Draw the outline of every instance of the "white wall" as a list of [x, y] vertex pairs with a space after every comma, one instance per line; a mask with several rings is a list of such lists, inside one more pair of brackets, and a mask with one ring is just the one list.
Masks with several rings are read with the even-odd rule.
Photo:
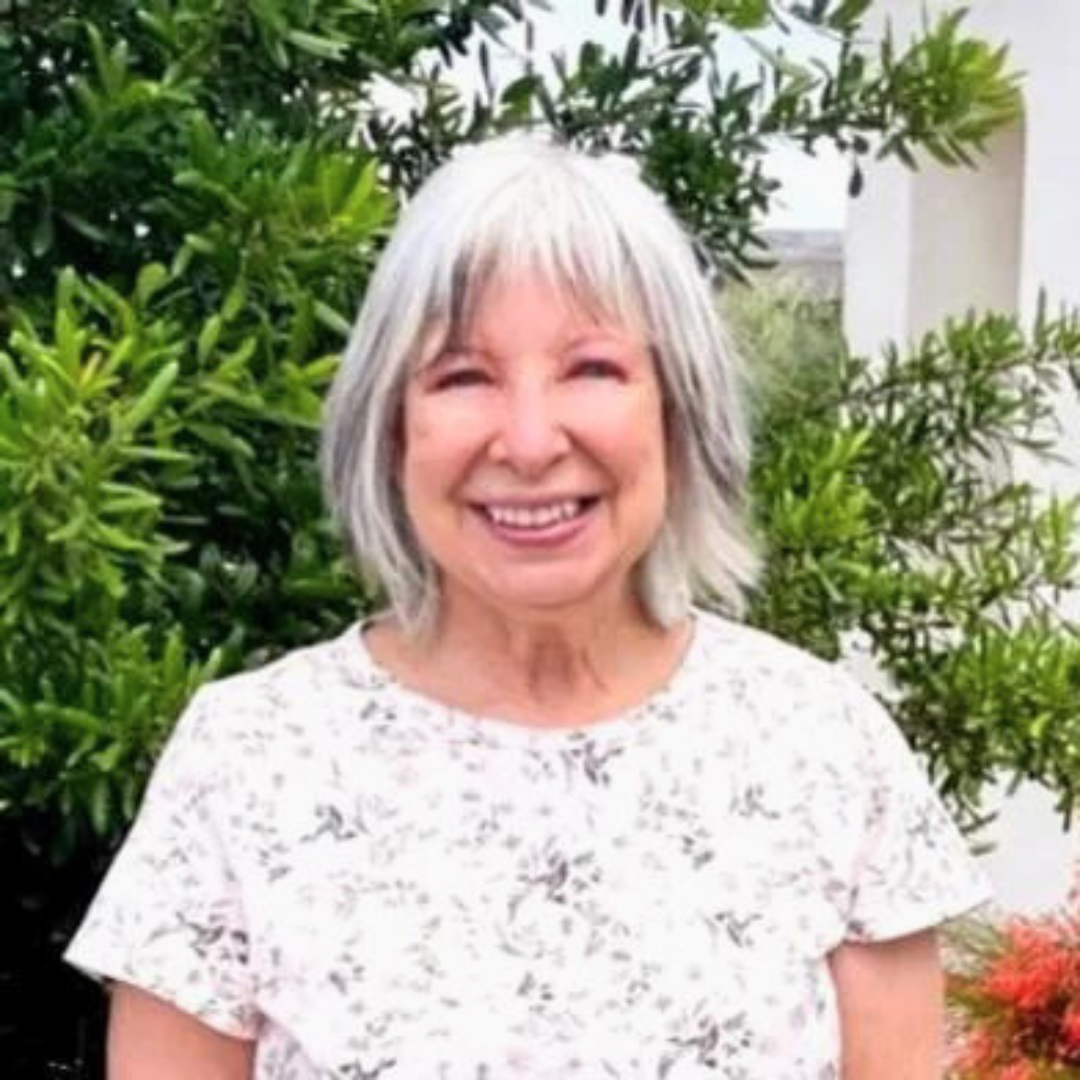
[[940, 326], [947, 317], [970, 309], [1018, 314], [1020, 300], [1021, 212], [1023, 193], [1024, 144], [1023, 122], [1018, 122], [994, 138], [978, 170], [930, 168], [905, 178], [910, 204], [910, 256], [907, 268], [907, 334], [917, 337]]
[[844, 244], [844, 316], [846, 337], [851, 348], [861, 355], [873, 355], [887, 342], [907, 340], [908, 335], [910, 294], [909, 280], [912, 257], [911, 186], [905, 170], [896, 163], [888, 162], [869, 170], [869, 188], [863, 196], [850, 202]]

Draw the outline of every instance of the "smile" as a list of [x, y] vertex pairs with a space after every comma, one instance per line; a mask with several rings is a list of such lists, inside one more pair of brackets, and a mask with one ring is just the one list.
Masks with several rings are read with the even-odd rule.
[[482, 504], [481, 509], [489, 519], [497, 525], [520, 529], [543, 529], [561, 522], [570, 521], [578, 517], [591, 505], [597, 501], [595, 497], [560, 500], [549, 504], [529, 506], [530, 507], [495, 504]]
[[560, 499], [544, 504], [537, 503], [528, 506], [499, 503], [474, 504], [473, 508], [495, 538], [515, 548], [535, 550], [548, 550], [559, 549], [577, 540], [594, 516], [593, 512], [600, 502], [599, 495], [578, 498]]

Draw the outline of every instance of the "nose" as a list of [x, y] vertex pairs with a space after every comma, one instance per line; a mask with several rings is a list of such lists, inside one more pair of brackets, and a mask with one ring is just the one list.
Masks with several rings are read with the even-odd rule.
[[504, 399], [503, 412], [490, 452], [493, 460], [506, 464], [522, 475], [530, 478], [540, 476], [570, 450], [570, 438], [553, 393], [548, 386], [532, 384], [517, 386], [509, 390]]

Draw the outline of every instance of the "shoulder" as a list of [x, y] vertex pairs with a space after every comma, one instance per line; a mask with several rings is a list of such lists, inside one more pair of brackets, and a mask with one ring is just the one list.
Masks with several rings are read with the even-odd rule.
[[389, 769], [401, 755], [411, 729], [397, 720], [403, 714], [392, 687], [365, 663], [355, 624], [336, 637], [292, 650], [259, 667], [207, 683], [196, 692], [177, 721], [153, 771], [158, 795], [175, 805], [177, 797], [200, 800], [226, 832], [243, 831], [256, 822], [269, 829], [273, 818], [290, 815], [313, 798], [321, 798], [347, 775], [362, 786]]
[[340, 684], [345, 673], [343, 662], [349, 641], [359, 632], [354, 623], [345, 631], [326, 639], [292, 649], [267, 662], [206, 684], [211, 693], [239, 699], [295, 693], [299, 688], [305, 692], [332, 688]]
[[702, 638], [701, 645], [710, 669], [760, 690], [790, 699], [795, 694], [805, 701], [835, 702], [838, 698], [862, 700], [874, 697], [856, 676], [839, 662], [825, 659], [770, 632], [728, 619], [713, 612], [698, 610], [695, 616]]
[[765, 630], [727, 618], [715, 612], [703, 609], [694, 609], [695, 620], [709, 647], [722, 651], [725, 656], [737, 657], [739, 661], [764, 668], [773, 673], [779, 672], [796, 676], [825, 676], [834, 669], [834, 664], [808, 651]]
[[[861, 752], [865, 742], [883, 729], [896, 730], [887, 709], [861, 680], [840, 662], [828, 660], [766, 631], [701, 610], [695, 613], [702, 638], [700, 654], [704, 659], [702, 667], [705, 676], [744, 710], [753, 726], [755, 738], [808, 736], [836, 753], [844, 743]], [[825, 735], [834, 741], [824, 744]]]
[[253, 751], [270, 739], [286, 744], [295, 739], [309, 743], [339, 723], [343, 714], [352, 712], [377, 696], [377, 687], [364, 685], [362, 669], [348, 651], [358, 630], [355, 624], [332, 638], [288, 651], [263, 665], [204, 684], [196, 693], [178, 722], [173, 738], [210, 744], [220, 749], [238, 749]]

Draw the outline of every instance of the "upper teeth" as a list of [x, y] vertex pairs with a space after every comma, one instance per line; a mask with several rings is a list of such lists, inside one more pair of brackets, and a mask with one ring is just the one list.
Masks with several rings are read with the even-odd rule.
[[543, 527], [559, 521], [568, 520], [578, 514], [581, 504], [579, 500], [568, 500], [541, 507], [522, 508], [488, 505], [485, 510], [496, 523], [519, 527], [530, 528]]

